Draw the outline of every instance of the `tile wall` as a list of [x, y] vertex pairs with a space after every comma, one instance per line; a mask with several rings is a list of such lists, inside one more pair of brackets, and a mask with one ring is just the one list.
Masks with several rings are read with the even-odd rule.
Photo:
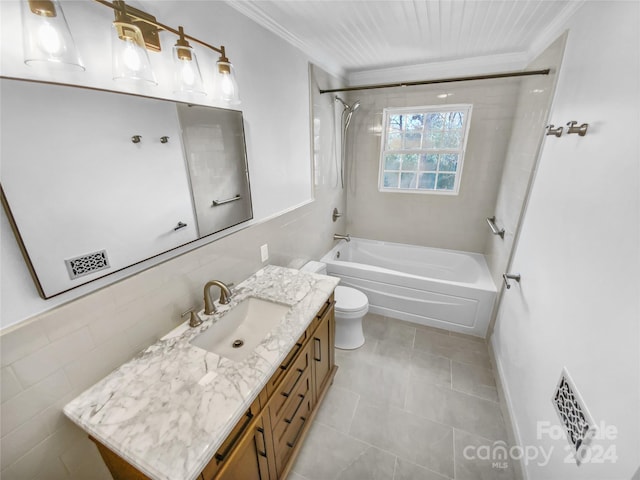
[[[440, 85], [418, 86], [399, 89], [383, 89], [352, 93], [349, 101], [361, 100], [361, 108], [354, 113], [348, 136], [347, 162], [349, 175], [349, 186], [347, 195], [348, 229], [353, 236], [379, 240], [484, 253], [487, 237], [486, 216], [492, 216], [516, 106], [520, 83], [518, 79], [503, 79]], [[386, 107], [419, 106], [473, 103], [472, 119], [466, 151], [459, 195], [384, 193], [377, 191], [380, 148], [382, 111]], [[437, 98], [444, 94], [450, 94], [445, 98]]]

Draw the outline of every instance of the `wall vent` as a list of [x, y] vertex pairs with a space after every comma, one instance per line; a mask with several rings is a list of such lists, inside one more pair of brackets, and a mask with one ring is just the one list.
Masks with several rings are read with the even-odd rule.
[[585, 405], [583, 400], [570, 377], [566, 368], [563, 368], [560, 379], [558, 383], [552, 399], [555, 408], [561, 422], [565, 429], [568, 441], [571, 445], [577, 464], [580, 464], [581, 455], [579, 453], [580, 448], [587, 445], [594, 435], [596, 427], [594, 422]]
[[110, 266], [107, 255], [106, 250], [96, 252], [87, 254], [70, 259], [64, 260], [70, 277], [72, 280], [98, 271], [110, 268]]

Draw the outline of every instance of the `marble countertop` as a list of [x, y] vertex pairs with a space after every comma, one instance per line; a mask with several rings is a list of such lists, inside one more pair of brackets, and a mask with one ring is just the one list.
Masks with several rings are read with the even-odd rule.
[[[197, 477], [235, 425], [257, 396], [338, 284], [339, 279], [276, 266], [267, 266], [234, 288], [230, 305], [218, 306], [218, 313], [208, 316], [200, 312], [203, 324], [195, 329], [183, 324], [124, 364], [65, 406], [64, 413], [88, 433], [145, 474], [155, 480], [192, 480]], [[247, 297], [255, 297], [288, 305], [290, 309], [281, 323], [273, 329], [243, 362], [235, 362], [191, 345], [189, 341], [207, 329], [223, 315]]]

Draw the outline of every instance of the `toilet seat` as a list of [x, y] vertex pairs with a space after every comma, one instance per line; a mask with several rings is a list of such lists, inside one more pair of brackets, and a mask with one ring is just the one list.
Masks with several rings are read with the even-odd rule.
[[358, 312], [366, 308], [368, 309], [368, 300], [365, 294], [353, 288], [341, 286], [337, 286], [335, 289], [336, 310], [347, 313]]

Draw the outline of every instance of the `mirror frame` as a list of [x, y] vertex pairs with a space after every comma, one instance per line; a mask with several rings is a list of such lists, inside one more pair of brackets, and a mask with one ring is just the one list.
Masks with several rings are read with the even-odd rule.
[[[50, 299], [78, 289], [85, 289], [80, 295], [86, 294], [104, 287], [188, 252], [213, 242], [250, 226], [254, 224], [253, 196], [251, 192], [251, 187], [244, 116], [242, 110], [218, 107], [168, 98], [164, 98], [74, 84], [0, 75], [0, 79], [58, 86], [143, 98], [176, 104], [189, 105], [240, 113], [242, 130], [244, 163], [246, 168], [246, 178], [249, 197], [250, 217], [235, 224], [226, 226], [219, 230], [199, 237], [166, 250], [141, 259], [126, 266], [118, 268], [95, 278], [49, 295], [45, 293], [22, 237], [0, 179], [0, 199], [14, 237], [39, 295], [44, 300]], [[193, 194], [184, 143], [182, 149], [182, 158], [189, 182], [189, 196], [193, 203]], [[149, 263], [141, 268], [136, 268], [145, 263]]]

